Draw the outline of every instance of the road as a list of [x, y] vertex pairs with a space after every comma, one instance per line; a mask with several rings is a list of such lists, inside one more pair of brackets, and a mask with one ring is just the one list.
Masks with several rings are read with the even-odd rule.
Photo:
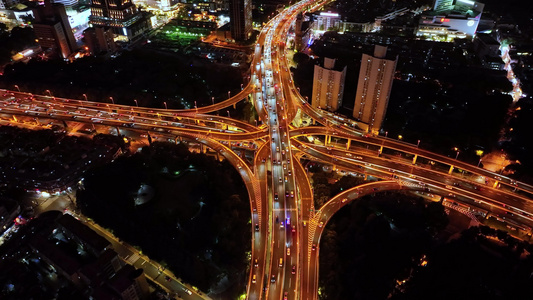
[[[160, 109], [100, 103], [81, 100], [56, 98], [50, 95], [33, 95], [16, 91], [0, 90], [0, 120], [21, 126], [21, 119], [43, 124], [50, 120], [58, 121], [77, 130], [86, 126], [114, 127], [121, 135], [130, 132], [144, 133], [165, 138], [184, 138], [205, 145], [226, 158], [242, 176], [249, 194], [252, 224], [252, 249], [247, 290], [248, 299], [318, 299], [318, 269], [320, 236], [328, 221], [341, 207], [363, 195], [378, 191], [407, 189], [445, 196], [456, 201], [496, 215], [503, 214], [511, 221], [529, 228], [533, 227], [533, 186], [445, 156], [430, 152], [415, 145], [384, 137], [371, 135], [359, 129], [356, 122], [310, 106], [300, 94], [293, 81], [286, 55], [287, 35], [299, 11], [319, 9], [326, 1], [298, 1], [265, 24], [254, 47], [249, 82], [237, 95], [209, 106], [183, 110]], [[336, 196], [320, 208], [315, 208], [312, 189], [305, 169], [299, 161], [302, 157], [323, 162], [343, 171], [359, 173], [382, 180], [351, 189]], [[263, 123], [253, 125], [224, 116], [211, 115], [207, 113], [221, 110], [250, 97]], [[294, 128], [291, 123], [298, 110], [308, 115], [321, 126]], [[256, 153], [250, 163], [235, 152], [244, 147]], [[166, 287], [179, 293], [181, 287], [172, 281]], [[155, 262], [148, 272], [156, 279], [158, 271]], [[153, 263], [140, 258], [134, 263], [144, 265]], [[124, 252], [125, 257], [134, 253]]]

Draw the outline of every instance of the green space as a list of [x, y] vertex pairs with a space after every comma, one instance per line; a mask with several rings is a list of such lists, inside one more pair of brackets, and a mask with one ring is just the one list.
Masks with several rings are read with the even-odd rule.
[[113, 163], [97, 169], [87, 174], [77, 196], [79, 208], [83, 214], [93, 219], [102, 226], [110, 229], [121, 239], [140, 248], [149, 257], [160, 262], [180, 278], [206, 292], [212, 292], [220, 280], [224, 279], [225, 285], [215, 289], [225, 299], [233, 299], [245, 289], [246, 270], [249, 263], [247, 254], [250, 250], [251, 241], [249, 200], [241, 177], [227, 161], [220, 162], [203, 154], [191, 153], [183, 143], [175, 144], [156, 142], [133, 156], [119, 158]]
[[190, 28], [183, 26], [179, 26], [169, 23], [160, 28], [156, 32], [150, 39], [152, 43], [160, 44], [169, 46], [173, 45], [177, 47], [180, 46], [186, 46], [195, 41], [199, 41], [201, 38], [206, 36], [210, 34], [210, 29], [202, 28]]

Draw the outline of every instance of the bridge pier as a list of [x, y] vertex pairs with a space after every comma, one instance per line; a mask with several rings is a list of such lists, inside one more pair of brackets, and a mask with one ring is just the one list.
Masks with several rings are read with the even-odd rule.
[[448, 174], [452, 174], [454, 167], [455, 166], [451, 165], [449, 170], [448, 173]]
[[413, 158], [412, 164], [416, 164], [416, 162], [418, 155], [415, 154], [415, 156]]

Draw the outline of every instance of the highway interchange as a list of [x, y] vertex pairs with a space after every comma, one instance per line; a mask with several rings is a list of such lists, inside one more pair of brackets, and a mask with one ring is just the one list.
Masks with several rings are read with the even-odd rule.
[[[80, 123], [110, 126], [125, 131], [136, 131], [190, 140], [213, 149], [233, 164], [243, 178], [250, 197], [252, 232], [252, 251], [247, 289], [248, 299], [318, 299], [318, 264], [320, 237], [326, 223], [337, 210], [361, 196], [379, 191], [408, 189], [445, 196], [494, 215], [505, 215], [510, 222], [530, 229], [533, 223], [533, 187], [463, 162], [422, 149], [414, 145], [380, 136], [374, 136], [357, 129], [357, 123], [310, 106], [298, 92], [293, 82], [285, 52], [288, 32], [298, 13], [304, 10], [315, 10], [325, 3], [308, 0], [296, 3], [277, 15], [264, 26], [254, 50], [250, 80], [240, 93], [226, 100], [209, 106], [183, 110], [158, 109], [92, 102], [10, 91], [0, 90], [0, 118], [30, 117], [43, 124], [47, 119], [60, 120], [65, 124]], [[333, 198], [322, 207], [315, 210], [312, 190], [306, 170], [299, 160], [303, 157], [330, 164], [333, 168], [383, 179], [348, 190]], [[256, 126], [227, 117], [207, 114], [224, 109], [250, 96], [263, 124]], [[290, 123], [298, 111], [305, 113], [323, 126], [295, 127]], [[235, 147], [256, 150], [252, 163], [235, 151]], [[338, 141], [331, 142], [332, 137]]]

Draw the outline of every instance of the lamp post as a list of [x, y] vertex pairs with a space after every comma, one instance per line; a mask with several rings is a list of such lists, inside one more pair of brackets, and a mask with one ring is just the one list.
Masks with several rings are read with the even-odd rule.
[[241, 90], [243, 90], [243, 84], [242, 83], [240, 84]]
[[194, 101], [196, 112], [196, 114], [198, 114], [198, 110], [197, 103], [198, 102]]
[[20, 91], [20, 89], [18, 85], [14, 85], [14, 86], [18, 91], [19, 93]]
[[229, 92], [228, 90], [228, 98], [232, 97], [230, 96], [231, 94], [230, 90]]
[[139, 107], [138, 102], [138, 100], [134, 99], [134, 101], [137, 107]]
[[457, 151], [455, 159], [456, 161], [458, 158], [458, 154], [459, 156], [460, 151]]
[[419, 147], [420, 141], [419, 139], [417, 143], [417, 149]]
[[51, 91], [50, 90], [46, 90], [44, 91], [48, 93], [50, 97], [53, 97]]
[[228, 118], [231, 118], [229, 110], [227, 110]]
[[482, 158], [480, 158], [478, 162], [477, 167], [479, 167], [481, 162], [482, 162]]
[[168, 109], [167, 103], [165, 102], [163, 102], [163, 103], [165, 107], [165, 109]]
[[214, 97], [211, 97], [212, 103], [214, 106]]
[[114, 101], [113, 97], [109, 97], [109, 99], [110, 99], [112, 104], [114, 105], [115, 104]]
[[388, 131], [385, 132], [385, 137], [389, 136], [388, 135]]
[[84, 100], [87, 101], [88, 101], [88, 99], [86, 94], [83, 94]]

